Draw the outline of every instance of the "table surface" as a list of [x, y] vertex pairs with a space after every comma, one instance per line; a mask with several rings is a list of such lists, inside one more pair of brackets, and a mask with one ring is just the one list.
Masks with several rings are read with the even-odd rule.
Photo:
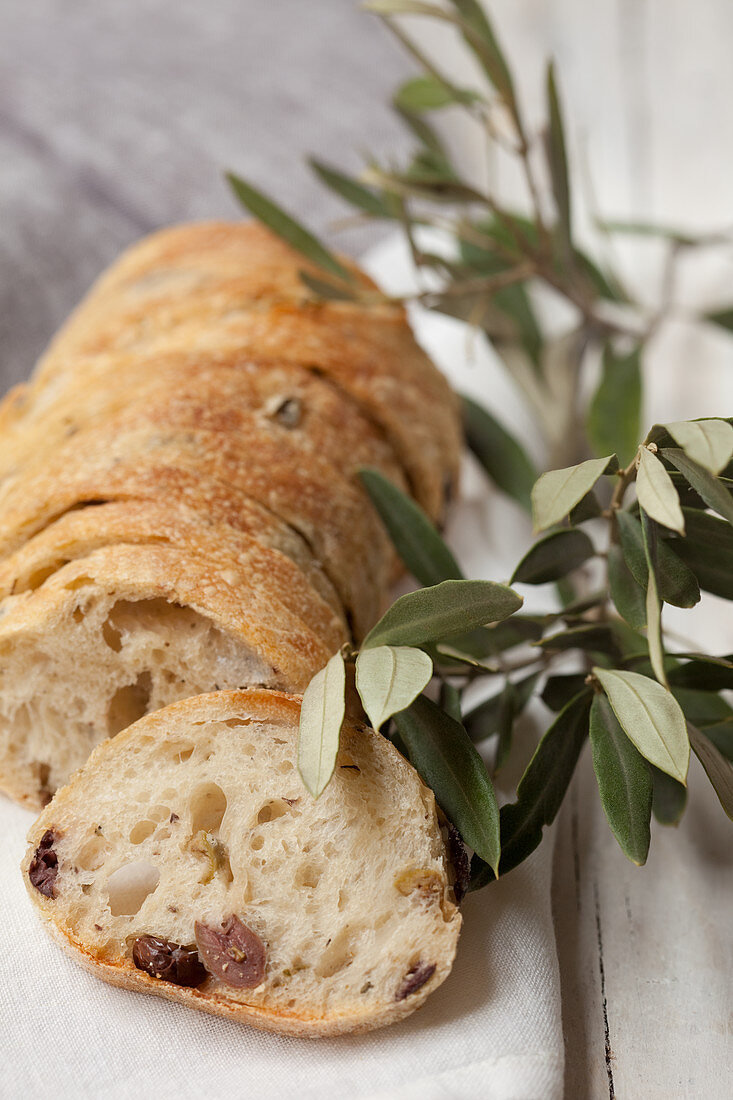
[[[409, 140], [383, 103], [408, 66], [382, 29], [347, 0], [218, 1], [208, 6], [193, 0], [103, 0], [92, 5], [81, 0], [4, 0], [0, 24], [0, 199], [3, 215], [0, 231], [0, 390], [27, 375], [44, 345], [99, 271], [129, 242], [160, 225], [186, 219], [237, 216], [221, 172], [228, 167], [264, 186], [318, 230], [356, 254], [374, 240], [376, 229], [333, 235], [332, 223], [345, 209], [317, 184], [302, 162], [306, 152], [357, 168], [359, 150], [401, 151]], [[724, 934], [730, 923], [732, 846], [724, 817], [713, 798], [699, 797], [705, 780], [693, 769], [693, 801], [698, 803], [674, 835], [657, 829], [648, 867], [641, 872], [624, 861], [603, 820], [586, 758], [561, 818], [556, 853], [554, 901], [564, 1000], [568, 1097], [723, 1097], [729, 1095], [730, 945]], [[532, 12], [542, 13], [533, 37], [556, 28], [544, 3], [519, 3], [511, 14], [506, 0], [497, 5], [519, 41]], [[643, 198], [644, 183], [636, 160], [630, 186]], [[633, 32], [635, 5], [616, 4]], [[633, 129], [645, 126], [644, 111], [633, 115]], [[580, 5], [567, 0], [563, 8], [580, 12]]]

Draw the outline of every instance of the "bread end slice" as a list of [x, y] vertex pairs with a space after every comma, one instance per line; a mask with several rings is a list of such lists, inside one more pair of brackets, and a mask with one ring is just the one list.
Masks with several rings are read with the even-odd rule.
[[199, 695], [152, 714], [96, 749], [87, 763], [53, 799], [32, 828], [22, 870], [31, 899], [57, 939], [88, 969], [113, 985], [154, 994], [262, 1028], [305, 1037], [364, 1031], [397, 1021], [418, 1008], [451, 971], [461, 924], [452, 884], [452, 872], [433, 797], [414, 770], [385, 738], [365, 727], [346, 722], [334, 778], [317, 801], [304, 789], [295, 764], [300, 697], [264, 690]]

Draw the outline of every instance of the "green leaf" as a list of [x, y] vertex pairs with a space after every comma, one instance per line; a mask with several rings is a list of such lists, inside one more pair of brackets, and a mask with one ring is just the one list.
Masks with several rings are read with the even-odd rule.
[[451, 0], [452, 5], [459, 12], [465, 26], [464, 39], [477, 58], [488, 78], [516, 119], [517, 115], [517, 102], [510, 70], [502, 50], [497, 40], [485, 8], [476, 0]]
[[698, 243], [697, 238], [673, 227], [639, 221], [609, 220], [601, 220], [597, 223], [601, 229], [610, 233], [625, 235], [656, 237], [662, 238], [681, 245], [693, 246]]
[[438, 136], [428, 122], [418, 115], [403, 110], [399, 108], [395, 108], [404, 123], [423, 146], [435, 153], [445, 157], [445, 151], [443, 145]]
[[682, 534], [685, 533], [684, 520], [678, 496], [670, 477], [659, 458], [645, 447], [640, 447], [639, 452], [639, 464], [636, 485], [639, 504], [649, 516], [657, 522]]
[[673, 541], [676, 553], [690, 567], [703, 589], [728, 600], [733, 600], [733, 530], [727, 522], [707, 513], [692, 509], [684, 509], [687, 538]]
[[340, 278], [349, 281], [353, 278], [351, 274], [310, 232], [297, 222], [292, 217], [244, 180], [232, 173], [227, 173], [227, 178], [238, 200], [255, 217], [293, 248], [319, 267]]
[[679, 705], [671, 693], [658, 683], [645, 676], [629, 671], [596, 668], [592, 671], [602, 686], [623, 729], [640, 752], [646, 759], [684, 784], [687, 776], [690, 747], [684, 717]]
[[728, 331], [733, 331], [733, 309], [729, 308], [709, 312], [703, 315], [703, 319], [718, 326], [723, 328]]
[[500, 814], [502, 847], [499, 873], [505, 874], [524, 860], [540, 844], [543, 826], [551, 824], [558, 812], [588, 733], [591, 693], [585, 690], [566, 705], [541, 740], [518, 786], [516, 802], [503, 807]]
[[675, 449], [663, 449], [661, 455], [674, 465], [708, 506], [733, 525], [733, 498], [716, 477], [692, 460], [682, 451]]
[[393, 715], [409, 706], [428, 684], [433, 674], [432, 659], [421, 650], [409, 647], [393, 647], [385, 645], [363, 650], [358, 656], [356, 662], [356, 687], [367, 715], [373, 728], [377, 731]]
[[608, 624], [596, 623], [588, 625], [582, 625], [564, 630], [546, 637], [536, 644], [545, 651], [558, 652], [577, 648], [591, 653], [600, 652], [612, 656], [620, 657], [620, 651], [614, 630]]
[[432, 586], [449, 579], [461, 579], [463, 575], [451, 552], [431, 522], [419, 506], [378, 471], [364, 467], [359, 472], [359, 476], [382, 520], [399, 555], [407, 568], [423, 586]]
[[467, 443], [493, 482], [505, 493], [527, 509], [531, 510], [531, 490], [537, 475], [535, 467], [515, 438], [490, 414], [470, 398], [462, 397], [463, 413]]
[[733, 721], [729, 720], [708, 726], [704, 729], [705, 736], [709, 738], [723, 755], [729, 760], [733, 762]]
[[471, 709], [464, 717], [464, 725], [472, 741], [480, 742], [500, 732], [504, 715], [507, 708], [507, 698], [511, 696], [512, 704], [511, 709], [513, 718], [518, 716], [528, 703], [539, 675], [538, 673], [533, 673], [511, 684], [511, 692], [507, 692], [507, 684], [502, 690]]
[[516, 615], [506, 621], [490, 627], [477, 629], [469, 634], [451, 637], [451, 646], [472, 656], [480, 658], [493, 656], [519, 645], [537, 641], [541, 638], [544, 628], [542, 617]]
[[661, 616], [662, 604], [658, 593], [657, 578], [657, 551], [658, 545], [657, 528], [642, 509], [641, 517], [648, 576], [646, 603], [647, 635], [650, 661], [654, 674], [659, 682], [667, 688], [669, 687], [664, 666], [664, 654], [661, 625]]
[[554, 65], [550, 63], [547, 70], [546, 84], [549, 122], [547, 141], [548, 159], [554, 197], [562, 236], [567, 247], [571, 249], [571, 217], [569, 180], [565, 136], [554, 71]]
[[304, 694], [301, 708], [297, 755], [299, 772], [306, 787], [314, 798], [318, 798], [327, 785], [333, 773], [338, 755], [340, 734], [345, 711], [345, 668], [343, 659], [340, 653], [333, 656], [322, 670], [313, 677]]
[[687, 800], [687, 788], [664, 772], [652, 766], [653, 790], [652, 808], [654, 816], [663, 826], [675, 826], [679, 823], [685, 808]]
[[673, 685], [672, 692], [683, 711], [688, 721], [699, 727], [705, 727], [733, 718], [733, 710], [729, 705], [718, 693], [692, 689]]
[[590, 711], [590, 740], [594, 767], [602, 805], [612, 831], [627, 858], [639, 866], [646, 862], [650, 840], [650, 820], [652, 804], [652, 780], [650, 767], [623, 731], [606, 697], [596, 693]]
[[616, 455], [610, 455], [602, 458], [592, 459], [571, 467], [544, 473], [535, 484], [531, 494], [535, 532], [540, 532], [556, 524], [565, 517], [594, 486], [602, 474], [612, 472], [617, 466]]
[[422, 778], [433, 790], [438, 803], [466, 843], [495, 871], [499, 861], [499, 816], [495, 793], [484, 763], [462, 726], [423, 696], [419, 696], [410, 707], [394, 717], [397, 728], [409, 752], [411, 762]]
[[733, 820], [733, 765], [718, 749], [715, 744], [694, 726], [690, 724], [689, 733], [691, 744], [709, 779], [728, 818]]
[[440, 696], [439, 705], [442, 710], [457, 722], [462, 722], [462, 696], [460, 690], [453, 685], [446, 681], [442, 681], [440, 688]]
[[516, 567], [510, 583], [542, 584], [559, 579], [578, 567], [595, 554], [592, 542], [582, 530], [570, 529], [550, 532], [535, 543]]
[[371, 648], [381, 645], [420, 645], [441, 640], [491, 622], [499, 621], [512, 615], [522, 604], [522, 598], [509, 588], [493, 582], [477, 580], [447, 580], [437, 585], [406, 594], [398, 599], [372, 629], [363, 642], [362, 649]]
[[308, 163], [324, 184], [346, 201], [351, 205], [374, 217], [388, 219], [394, 219], [397, 215], [396, 208], [381, 196], [357, 180], [312, 157]]
[[587, 428], [589, 439], [597, 454], [616, 451], [623, 466], [628, 464], [635, 454], [641, 434], [642, 377], [640, 355], [641, 349], [637, 346], [629, 354], [617, 354], [610, 345], [606, 345], [603, 354], [601, 378], [589, 408]]
[[664, 426], [690, 459], [713, 475], [719, 474], [733, 456], [733, 427], [724, 419], [708, 419], [703, 420], [669, 423]]
[[569, 674], [557, 674], [549, 677], [543, 690], [541, 697], [546, 706], [554, 712], [559, 712], [580, 692], [585, 688], [586, 673], [571, 673]]
[[[686, 608], [694, 606], [700, 599], [700, 587], [694, 574], [665, 540], [657, 540], [657, 578], [658, 594], [664, 602]], [[625, 560], [636, 582], [646, 591], [648, 581], [648, 569], [644, 547], [642, 526], [638, 519], [625, 511], [617, 511], [615, 514]], [[690, 540], [673, 540], [676, 551], [688, 541]]]
[[394, 103], [398, 109], [412, 114], [440, 109], [457, 103], [466, 104], [471, 103], [480, 98], [476, 93], [468, 89], [457, 88], [433, 74], [413, 78], [404, 83], [395, 94]]
[[[733, 689], [733, 662], [730, 657], [716, 658], [709, 658], [705, 655], [691, 658], [685, 665], [680, 665], [669, 673], [669, 680], [673, 687], [677, 687], [716, 692]], [[677, 657], [688, 656], [680, 654], [676, 654]]]
[[337, 285], [319, 278], [304, 270], [299, 270], [299, 277], [305, 286], [313, 292], [318, 299], [340, 301], [356, 301], [357, 297], [350, 287], [341, 284]]
[[603, 509], [594, 490], [585, 495], [575, 507], [570, 512], [568, 517], [570, 524], [575, 526], [583, 523], [591, 519], [599, 518], [603, 514]]
[[646, 626], [646, 607], [644, 590], [637, 582], [627, 565], [622, 548], [613, 544], [608, 547], [607, 558], [608, 577], [611, 597], [619, 613], [633, 629], [641, 629]]

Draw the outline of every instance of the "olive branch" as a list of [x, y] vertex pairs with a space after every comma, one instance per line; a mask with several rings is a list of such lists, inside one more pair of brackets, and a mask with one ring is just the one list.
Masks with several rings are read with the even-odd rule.
[[[320, 179], [364, 218], [395, 223], [406, 236], [420, 289], [401, 298], [466, 321], [486, 335], [524, 399], [547, 448], [550, 469], [540, 475], [523, 448], [494, 414], [466, 397], [463, 404], [467, 442], [492, 482], [533, 515], [536, 540], [524, 553], [508, 584], [556, 586], [561, 609], [544, 615], [521, 612], [522, 598], [510, 586], [465, 578], [450, 549], [418, 505], [376, 471], [361, 470], [361, 479], [407, 569], [421, 587], [397, 600], [358, 647], [346, 646], [314, 678], [303, 697], [298, 764], [306, 787], [318, 798], [333, 774], [345, 710], [346, 665], [354, 665], [356, 687], [367, 716], [415, 766], [473, 854], [471, 886], [478, 889], [531, 854], [557, 813], [584, 745], [589, 739], [602, 807], [624, 854], [638, 865], [647, 860], [652, 812], [662, 824], [676, 824], [684, 810], [690, 750], [696, 753], [728, 817], [733, 818], [733, 710], [723, 694], [733, 688], [733, 656], [673, 650], [662, 628], [663, 605], [694, 608], [704, 591], [733, 601], [733, 421], [721, 417], [656, 425], [643, 437], [640, 417], [648, 342], [673, 311], [676, 262], [685, 251], [733, 244], [725, 233], [696, 237], [667, 226], [595, 220], [599, 233], [653, 236], [666, 244], [667, 256], [659, 303], [652, 308], [635, 300], [616, 271], [578, 246], [565, 126], [554, 66], [546, 67], [546, 123], [535, 133], [526, 122], [511, 70], [488, 16], [477, 0], [373, 0], [364, 6], [381, 17], [421, 70], [397, 90], [392, 103], [418, 143], [409, 164], [398, 168], [370, 159], [359, 179], [318, 161], [310, 162]], [[230, 183], [242, 204], [320, 269], [323, 275], [301, 274], [308, 293], [321, 300], [396, 301], [358, 283], [322, 242], [252, 185], [231, 174]], [[524, 205], [517, 210], [461, 176], [429, 116], [448, 108], [464, 112], [476, 123], [488, 153], [517, 160], [524, 180]], [[458, 33], [484, 76], [482, 87], [459, 87], [422, 51], [403, 17], [438, 19]], [[493, 782], [510, 757], [516, 722], [537, 692], [553, 717], [509, 802], [499, 810]], [[546, 333], [536, 301], [542, 290], [564, 299], [574, 320], [560, 337]], [[698, 320], [733, 332], [733, 306], [702, 312]], [[476, 707], [465, 704], [465, 689], [485, 679], [497, 689]], [[488, 770], [476, 746], [493, 744], [493, 767]], [[426, 229], [437, 230], [446, 247], [427, 245]], [[600, 366], [599, 380], [590, 388], [585, 379]], [[438, 703], [423, 693], [433, 680]], [[586, 590], [589, 571], [597, 579], [595, 591]], [[566, 670], [568, 652], [575, 658], [575, 672]]]

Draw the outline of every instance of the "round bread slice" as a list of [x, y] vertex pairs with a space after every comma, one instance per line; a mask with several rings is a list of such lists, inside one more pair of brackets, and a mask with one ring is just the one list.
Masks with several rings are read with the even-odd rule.
[[157, 995], [263, 1028], [303, 1036], [334, 1035], [380, 1027], [410, 1014], [449, 975], [462, 922], [451, 884], [452, 875], [432, 793], [391, 743], [371, 729], [345, 722], [335, 776], [317, 801], [304, 789], [295, 765], [300, 697], [255, 689], [194, 697], [148, 716], [95, 750], [84, 768], [54, 798], [31, 829], [22, 871], [32, 901], [62, 944], [91, 971], [112, 984]]
[[203, 554], [163, 544], [107, 545], [59, 568], [36, 588], [5, 599], [0, 606], [0, 789], [23, 803], [40, 808], [101, 740], [113, 736], [143, 715], [177, 700], [216, 689], [261, 686], [300, 691], [348, 636], [336, 620], [323, 636], [294, 612], [290, 589], [300, 581], [304, 611], [315, 601], [304, 578], [279, 570], [273, 558], [266, 570], [250, 556], [209, 558]]

